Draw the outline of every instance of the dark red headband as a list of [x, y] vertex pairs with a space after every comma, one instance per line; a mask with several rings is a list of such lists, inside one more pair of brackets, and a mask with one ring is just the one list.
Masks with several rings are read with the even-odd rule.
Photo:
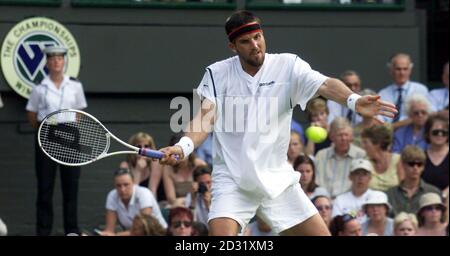
[[232, 41], [240, 36], [251, 33], [262, 31], [260, 24], [256, 22], [251, 22], [253, 23], [248, 23], [236, 28], [229, 33], [228, 36], [229, 41], [232, 42]]

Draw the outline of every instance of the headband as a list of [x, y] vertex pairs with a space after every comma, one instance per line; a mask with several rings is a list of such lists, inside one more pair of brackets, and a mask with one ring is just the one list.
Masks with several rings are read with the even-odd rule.
[[252, 33], [259, 31], [262, 31], [260, 24], [256, 22], [251, 22], [253, 23], [248, 23], [236, 28], [229, 33], [228, 36], [229, 41], [232, 42], [232, 41], [240, 36], [247, 34]]

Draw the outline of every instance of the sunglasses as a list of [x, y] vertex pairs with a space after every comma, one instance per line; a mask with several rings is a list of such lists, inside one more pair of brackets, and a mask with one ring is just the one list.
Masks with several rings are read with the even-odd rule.
[[417, 167], [421, 167], [425, 164], [423, 162], [417, 161], [411, 161], [407, 163], [410, 167], [419, 166]]
[[428, 113], [429, 112], [422, 110], [418, 110], [420, 111], [414, 111], [413, 114], [415, 116], [423, 115], [427, 115]]
[[438, 129], [435, 130], [432, 130], [431, 133], [433, 136], [448, 136], [448, 130]]
[[327, 210], [331, 210], [332, 207], [329, 205], [321, 205], [316, 207], [318, 211]]
[[442, 210], [441, 206], [437, 205], [429, 205], [431, 206], [427, 206], [423, 208], [425, 211], [430, 211], [435, 210], [437, 211]]
[[149, 145], [145, 144], [146, 145], [135, 145], [135, 147], [142, 148], [149, 148]]
[[178, 228], [182, 226], [180, 225], [185, 225], [183, 226], [188, 228], [192, 226], [192, 222], [190, 221], [175, 221], [174, 223], [173, 221], [173, 226], [174, 228]]

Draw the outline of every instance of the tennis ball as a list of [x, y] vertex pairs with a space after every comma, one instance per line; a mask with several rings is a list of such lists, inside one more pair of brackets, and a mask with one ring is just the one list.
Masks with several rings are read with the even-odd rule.
[[311, 126], [306, 129], [305, 134], [307, 138], [315, 143], [320, 143], [324, 141], [327, 137], [327, 132], [324, 128], [316, 126]]

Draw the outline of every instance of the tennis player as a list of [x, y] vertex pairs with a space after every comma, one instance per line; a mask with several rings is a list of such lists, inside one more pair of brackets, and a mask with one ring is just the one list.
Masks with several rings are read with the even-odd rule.
[[[396, 112], [394, 105], [380, 100], [379, 96], [360, 96], [352, 92], [347, 86], [337, 79], [330, 78], [312, 69], [309, 64], [295, 54], [268, 54], [260, 19], [247, 11], [237, 11], [227, 19], [225, 27], [229, 42], [228, 46], [237, 56], [209, 65], [197, 90], [202, 100], [202, 108], [186, 128], [185, 136], [174, 146], [161, 149], [165, 154], [161, 164], [176, 164], [176, 155], [186, 157], [207, 138], [209, 132], [214, 129], [213, 144], [212, 200], [208, 221], [210, 235], [236, 235], [243, 230], [255, 213], [276, 232], [282, 235], [330, 235], [327, 227], [314, 206], [302, 190], [299, 183], [300, 174], [287, 162], [287, 157], [293, 108], [298, 104], [304, 109], [311, 98], [320, 95], [337, 102], [365, 116], [374, 118], [378, 115], [393, 117]], [[241, 110], [232, 120], [228, 118]]]

